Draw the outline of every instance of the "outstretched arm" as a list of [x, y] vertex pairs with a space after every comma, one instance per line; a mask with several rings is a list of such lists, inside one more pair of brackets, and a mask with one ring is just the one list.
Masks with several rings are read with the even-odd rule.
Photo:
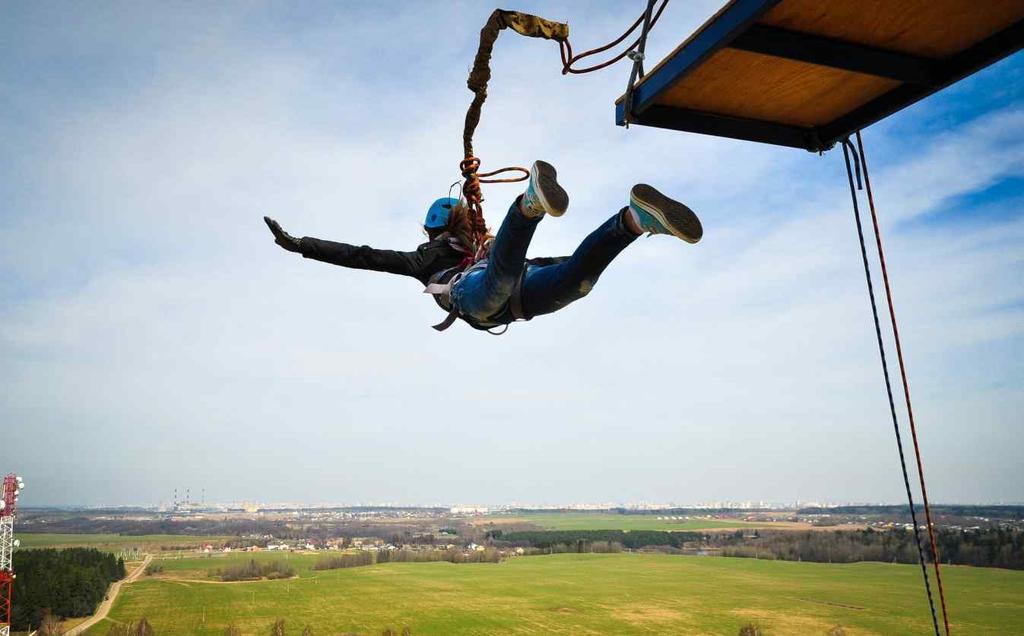
[[375, 249], [368, 246], [359, 246], [308, 237], [297, 239], [283, 230], [278, 222], [268, 217], [263, 217], [274, 236], [277, 244], [286, 250], [302, 254], [304, 257], [344, 267], [377, 271], [409, 276], [417, 278], [423, 278], [426, 267], [423, 256], [419, 251], [403, 252]]
[[308, 258], [350, 268], [378, 271], [420, 278], [424, 266], [419, 252], [405, 252], [377, 249], [366, 246], [358, 246], [337, 242], [308, 237], [304, 237], [300, 242], [302, 256]]

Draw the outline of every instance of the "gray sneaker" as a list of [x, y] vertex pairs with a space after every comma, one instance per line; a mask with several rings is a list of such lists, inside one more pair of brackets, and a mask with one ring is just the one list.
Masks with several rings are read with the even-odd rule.
[[521, 206], [527, 216], [535, 217], [545, 213], [555, 217], [564, 215], [569, 203], [568, 193], [557, 183], [557, 172], [551, 164], [538, 160], [532, 165], [527, 189], [522, 196]]
[[666, 196], [648, 184], [637, 184], [632, 189], [630, 195], [630, 209], [635, 212], [641, 227], [650, 234], [662, 234], [675, 236], [690, 243], [697, 243], [703, 235], [702, 225], [695, 213], [687, 206]]

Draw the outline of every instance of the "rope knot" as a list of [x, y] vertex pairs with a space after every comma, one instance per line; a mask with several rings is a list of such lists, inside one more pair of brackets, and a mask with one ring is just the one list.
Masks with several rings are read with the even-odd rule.
[[[468, 208], [470, 212], [470, 219], [474, 240], [472, 248], [476, 251], [475, 261], [485, 257], [489, 248], [488, 233], [482, 206], [482, 183], [507, 183], [524, 181], [529, 178], [529, 171], [520, 167], [508, 167], [485, 173], [479, 173], [480, 159], [474, 156], [468, 156], [459, 163], [460, 171], [465, 180], [462, 190]], [[523, 174], [516, 177], [502, 178], [497, 179], [492, 177], [509, 171], [517, 171]]]

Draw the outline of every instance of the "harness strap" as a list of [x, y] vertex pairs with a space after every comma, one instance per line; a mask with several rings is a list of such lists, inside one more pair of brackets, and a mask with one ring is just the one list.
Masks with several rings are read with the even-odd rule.
[[459, 311], [451, 297], [451, 293], [454, 286], [469, 273], [487, 266], [487, 261], [485, 259], [476, 262], [463, 271], [458, 271], [446, 283], [440, 283], [449, 272], [465, 267], [464, 264], [437, 273], [425, 287], [424, 292], [433, 295], [440, 306], [448, 311], [448, 315], [445, 320], [431, 327], [438, 331], [445, 331], [455, 323], [459, 317]]
[[442, 322], [432, 326], [433, 329], [437, 331], [442, 332], [451, 327], [459, 318], [458, 312], [454, 305], [453, 305], [447, 317]]
[[[441, 322], [431, 327], [438, 331], [444, 331], [451, 327], [460, 317], [459, 311], [451, 296], [453, 287], [463, 278], [472, 271], [485, 268], [487, 263], [485, 259], [476, 263], [464, 271], [456, 273], [451, 279], [444, 283], [435, 282], [442, 279], [450, 270], [445, 270], [434, 275], [424, 289], [424, 293], [431, 294], [442, 308], [447, 310], [449, 315]], [[517, 279], [508, 301], [508, 307], [515, 321], [527, 320], [522, 303], [522, 293], [527, 271], [525, 267]], [[504, 330], [497, 332], [491, 331], [493, 327], [486, 330], [493, 335], [500, 335], [507, 331], [508, 324], [494, 326], [496, 327], [503, 326]]]
[[451, 283], [430, 283], [425, 288], [423, 293], [434, 295], [450, 296], [451, 287]]
[[[457, 282], [464, 276], [465, 272], [459, 272], [452, 277], [447, 283], [430, 282], [425, 288], [424, 293], [432, 294], [443, 308], [447, 304], [448, 313], [447, 317], [442, 322], [432, 326], [432, 328], [438, 331], [445, 331], [455, 323], [459, 317], [459, 313], [455, 304], [451, 299], [451, 292], [453, 285]], [[446, 270], [437, 277], [440, 278], [450, 270]]]

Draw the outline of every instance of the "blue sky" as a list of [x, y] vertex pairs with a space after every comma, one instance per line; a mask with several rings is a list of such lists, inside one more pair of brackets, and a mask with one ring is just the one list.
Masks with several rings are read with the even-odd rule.
[[[180, 5], [6, 3], [0, 16], [0, 353], [1, 470], [18, 470], [29, 482], [25, 504], [147, 503], [170, 499], [173, 488], [205, 489], [210, 500], [439, 502], [698, 501], [727, 499], [900, 501], [901, 486], [841, 157], [637, 127], [615, 128], [612, 103], [626, 81], [627, 67], [581, 77], [561, 77], [556, 45], [504, 35], [497, 45], [490, 95], [475, 145], [489, 167], [552, 160], [573, 197], [568, 215], [542, 223], [531, 254], [563, 254], [625, 202], [630, 185], [644, 180], [689, 203], [705, 221], [705, 240], [693, 247], [660, 236], [639, 241], [616, 261], [586, 301], [493, 338], [462, 328], [435, 335], [438, 310], [413, 281], [308, 262], [275, 248], [259, 217], [269, 213], [294, 233], [400, 249], [416, 246], [421, 213], [457, 176], [467, 70], [490, 5], [470, 2], [392, 5], [345, 3]], [[1019, 54], [865, 131], [933, 501], [1023, 501], [1024, 387], [1024, 60]], [[605, 41], [632, 18], [618, 3], [522, 2], [514, 8], [569, 22], [577, 49]], [[717, 1], [670, 5], [648, 48], [660, 59], [717, 8]], [[493, 186], [486, 193], [490, 221], [496, 224], [517, 186]]]

